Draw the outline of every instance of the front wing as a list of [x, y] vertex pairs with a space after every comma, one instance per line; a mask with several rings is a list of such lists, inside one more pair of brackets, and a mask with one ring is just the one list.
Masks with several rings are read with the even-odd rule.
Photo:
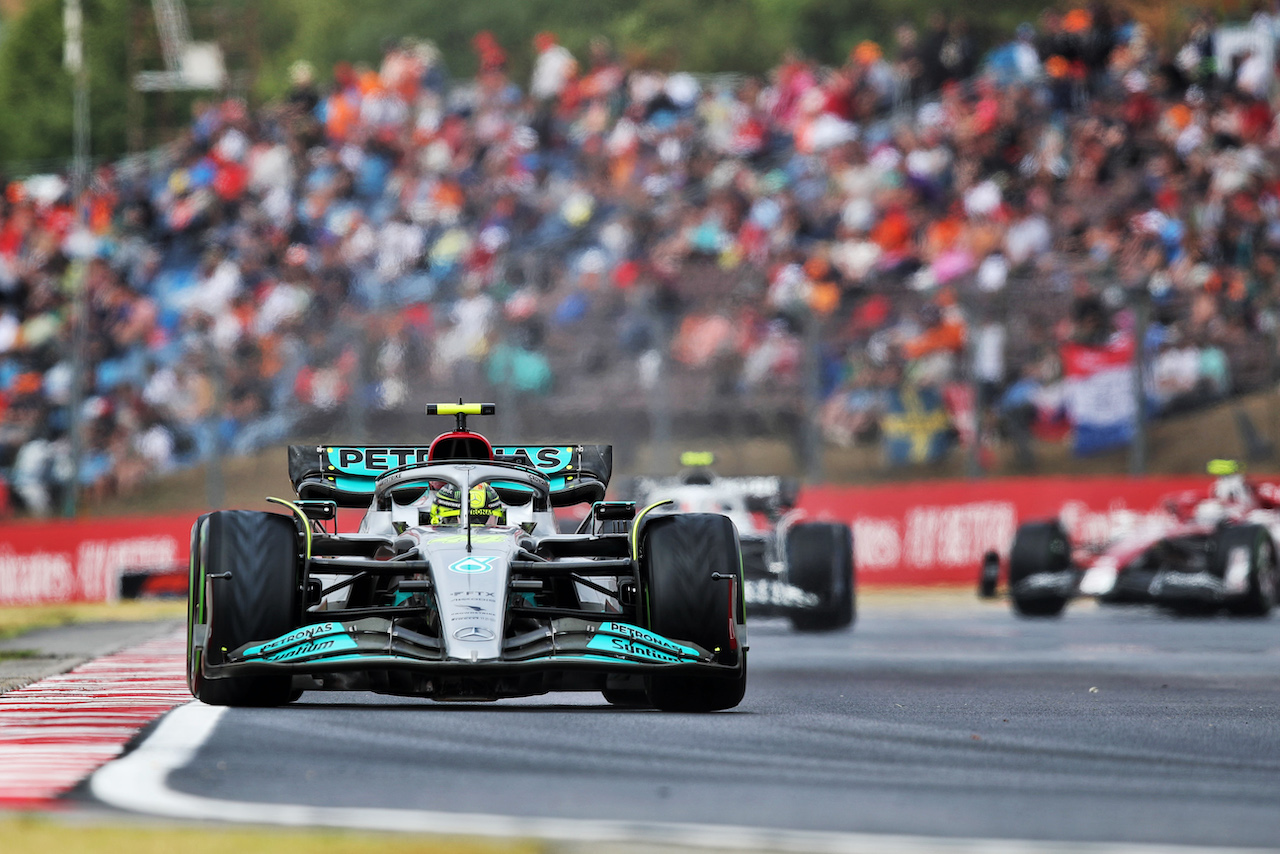
[[323, 622], [301, 627], [273, 640], [248, 644], [227, 653], [223, 664], [210, 664], [206, 656], [202, 673], [209, 678], [281, 672], [313, 674], [371, 669], [401, 670], [429, 674], [483, 675], [539, 671], [580, 670], [626, 673], [639, 673], [661, 669], [692, 669], [735, 675], [739, 666], [717, 663], [713, 652], [691, 644], [674, 641], [633, 625], [610, 620], [595, 621], [573, 618], [553, 619], [548, 626], [506, 639], [501, 657], [487, 660], [446, 658], [439, 640], [395, 625], [392, 620], [376, 616], [356, 620]]

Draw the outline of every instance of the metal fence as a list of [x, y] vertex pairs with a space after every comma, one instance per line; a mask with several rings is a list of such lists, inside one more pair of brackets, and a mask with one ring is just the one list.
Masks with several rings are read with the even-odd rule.
[[[417, 364], [402, 406], [375, 410], [353, 399], [339, 409], [310, 411], [295, 425], [295, 433], [312, 439], [422, 442], [437, 426], [421, 416], [422, 401], [456, 399], [460, 395], [498, 402], [500, 414], [484, 428], [501, 441], [604, 441], [614, 444], [620, 468], [675, 458], [677, 446], [769, 440], [790, 450], [794, 472], [822, 478], [822, 458], [833, 450], [823, 448], [815, 420], [824, 398], [818, 366], [822, 359], [864, 347], [866, 341], [847, 335], [847, 312], [808, 321], [799, 332], [806, 354], [800, 369], [758, 387], [746, 388], [738, 381], [742, 359], [732, 357], [694, 368], [671, 357], [669, 336], [640, 356], [619, 348], [617, 295], [597, 294], [588, 311], [571, 325], [549, 331], [539, 347], [555, 379], [546, 393], [521, 393], [492, 377], [483, 359], [456, 366], [449, 376], [438, 376], [425, 364]], [[1069, 316], [1073, 298], [1068, 278], [1023, 273], [996, 293], [985, 293], [968, 281], [955, 288], [971, 329], [986, 318], [1005, 324], [1005, 380], [1015, 379], [1024, 363], [1056, 352], [1053, 325]], [[1276, 345], [1274, 333], [1243, 332], [1221, 343], [1230, 368], [1232, 396], [1271, 387], [1276, 381]], [[688, 266], [677, 285], [692, 304], [724, 305], [745, 276], [701, 261]], [[910, 290], [900, 281], [869, 282], [867, 292], [888, 295], [897, 313], [912, 313], [931, 300], [931, 295]], [[976, 388], [969, 352], [960, 357], [955, 381]], [[1185, 317], [1185, 298], [1175, 296], [1161, 303], [1159, 316]], [[970, 474], [1006, 475], [1017, 469], [998, 458]], [[361, 343], [365, 373], [379, 342], [368, 338]], [[989, 413], [979, 413], [976, 420], [991, 431]], [[991, 405], [990, 388], [974, 397]], [[641, 459], [638, 449], [666, 449]], [[967, 452], [956, 447], [952, 459]]]

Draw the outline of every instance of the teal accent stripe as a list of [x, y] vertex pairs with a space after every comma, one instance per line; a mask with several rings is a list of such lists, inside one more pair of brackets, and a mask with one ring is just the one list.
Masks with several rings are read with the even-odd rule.
[[349, 650], [358, 648], [358, 643], [348, 635], [340, 635], [321, 638], [290, 647], [267, 655], [266, 659], [270, 661], [285, 661], [299, 659], [324, 658], [331, 652]]
[[697, 659], [700, 655], [699, 651], [672, 640], [652, 631], [621, 622], [606, 622], [600, 624], [597, 631], [609, 635], [632, 640], [673, 655], [686, 656]]
[[[341, 646], [342, 649], [354, 648], [357, 644], [347, 633], [343, 623], [329, 622], [296, 629], [274, 640], [245, 649], [242, 655], [246, 657], [265, 657], [269, 660], [278, 660], [281, 652], [292, 647], [311, 644], [316, 641], [329, 639], [338, 640], [335, 636], [339, 636], [351, 646]], [[326, 649], [333, 648], [331, 644]]]
[[664, 651], [630, 639], [604, 634], [598, 634], [587, 643], [589, 649], [612, 654], [618, 657], [633, 660], [656, 661], [670, 663], [679, 663], [685, 659], [679, 655]]

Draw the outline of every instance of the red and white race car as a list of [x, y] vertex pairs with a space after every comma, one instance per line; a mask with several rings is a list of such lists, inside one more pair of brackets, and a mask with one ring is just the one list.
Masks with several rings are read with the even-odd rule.
[[[1101, 547], [1073, 547], [1059, 519], [1023, 523], [1016, 532], [1008, 562], [1007, 588], [1015, 613], [1030, 617], [1059, 615], [1072, 598], [1089, 595], [1105, 602], [1156, 604], [1181, 613], [1210, 613], [1221, 609], [1238, 616], [1267, 616], [1275, 603], [1277, 584], [1277, 545], [1280, 540], [1280, 484], [1250, 481], [1234, 461], [1215, 460], [1207, 468], [1216, 478], [1207, 491], [1180, 492], [1165, 498], [1165, 513], [1122, 534]], [[991, 586], [998, 558], [992, 552], [983, 568], [983, 585]]]

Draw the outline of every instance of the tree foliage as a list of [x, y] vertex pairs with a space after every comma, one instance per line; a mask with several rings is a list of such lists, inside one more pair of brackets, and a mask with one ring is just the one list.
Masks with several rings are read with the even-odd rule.
[[[71, 74], [63, 67], [62, 0], [32, 0], [20, 17], [6, 23], [0, 49], [0, 162], [18, 170], [59, 166], [70, 156], [73, 144], [73, 86]], [[128, 0], [84, 0], [84, 40], [91, 95], [91, 154], [118, 155], [125, 147], [127, 89], [123, 80], [126, 63]]]
[[[313, 62], [323, 81], [336, 61], [377, 63], [386, 41], [410, 35], [435, 41], [454, 76], [469, 77], [477, 65], [470, 41], [478, 30], [490, 30], [508, 51], [509, 68], [516, 81], [526, 82], [533, 63], [532, 36], [545, 29], [556, 33], [563, 44], [584, 60], [592, 38], [605, 35], [619, 54], [632, 61], [702, 72], [766, 73], [788, 49], [825, 63], [840, 64], [854, 44], [867, 37], [888, 45], [896, 25], [905, 19], [921, 25], [934, 10], [967, 16], [981, 42], [1008, 34], [1019, 21], [1031, 19], [1051, 0], [1008, 0], [983, 6], [963, 0], [525, 0], [413, 0], [186, 0], [196, 39], [250, 44], [239, 55], [258, 58], [250, 95], [260, 101], [285, 91], [289, 64], [301, 58]], [[0, 44], [0, 163], [65, 160], [71, 152], [72, 92], [70, 76], [62, 67], [62, 0], [29, 0], [16, 18], [4, 22]], [[97, 158], [125, 152], [127, 121], [149, 122], [147, 113], [130, 115], [128, 87], [131, 15], [150, 16], [146, 0], [83, 0], [86, 19], [86, 51], [91, 75], [92, 151]], [[134, 101], [154, 107], [158, 95]], [[145, 36], [157, 38], [153, 23]]]
[[375, 62], [386, 39], [407, 35], [434, 40], [453, 72], [466, 77], [476, 69], [470, 39], [478, 30], [489, 29], [507, 49], [512, 73], [522, 81], [533, 64], [532, 36], [541, 30], [552, 30], [568, 48], [583, 57], [593, 37], [604, 35], [622, 55], [662, 67], [704, 72], [766, 73], [788, 49], [827, 63], [841, 63], [858, 40], [870, 38], [887, 44], [897, 23], [908, 20], [922, 26], [933, 11], [967, 15], [979, 34], [1009, 33], [1019, 21], [1033, 18], [1049, 0], [1006, 0], [989, 8], [975, 8], [965, 0], [717, 0], [488, 0], [483, 3], [459, 3], [455, 0], [366, 0], [358, 4], [336, 0], [269, 0], [262, 4], [281, 30], [291, 32], [294, 37], [263, 52], [275, 58], [260, 84], [264, 93], [284, 88], [284, 70], [293, 59], [307, 58], [323, 69], [339, 59]]

